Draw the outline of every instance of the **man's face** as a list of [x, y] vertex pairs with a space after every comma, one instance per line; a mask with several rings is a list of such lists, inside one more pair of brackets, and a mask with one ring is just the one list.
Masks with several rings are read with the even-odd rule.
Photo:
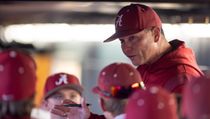
[[157, 47], [157, 43], [155, 41], [155, 35], [152, 29], [146, 29], [142, 31], [135, 34], [134, 34], [124, 37], [119, 38], [119, 39], [121, 43], [121, 47], [124, 54], [131, 60], [133, 64], [137, 66], [139, 65], [146, 64], [152, 62], [152, 58], [153, 58], [157, 49], [154, 47]]
[[[61, 114], [59, 113], [63, 113], [64, 109], [66, 112], [66, 108], [69, 108], [63, 106], [62, 109], [58, 108], [60, 109], [55, 108], [55, 105], [60, 105], [60, 106], [64, 104], [69, 104], [75, 102], [73, 103], [81, 104], [81, 98], [82, 98], [80, 94], [76, 90], [68, 88], [63, 88], [65, 89], [61, 89], [51, 95], [45, 100], [42, 103], [41, 108], [44, 110], [50, 111], [51, 113], [51, 119], [64, 119], [64, 118], [66, 119], [67, 117], [59, 115]], [[78, 118], [77, 116], [82, 116], [82, 114], [80, 115], [74, 114], [73, 113], [74, 110], [79, 110], [80, 112], [80, 108], [74, 108], [70, 111], [72, 112], [70, 113], [74, 115], [71, 115], [71, 117], [72, 119], [76, 119]], [[67, 101], [69, 103], [63, 103]], [[51, 111], [55, 110], [54, 111], [54, 112]], [[75, 117], [76, 115], [76, 118]]]
[[72, 101], [78, 104], [81, 104], [81, 95], [76, 91], [72, 89], [66, 88], [62, 89], [61, 89], [50, 96], [49, 96], [47, 100], [49, 103], [58, 105], [65, 99], [71, 100]]

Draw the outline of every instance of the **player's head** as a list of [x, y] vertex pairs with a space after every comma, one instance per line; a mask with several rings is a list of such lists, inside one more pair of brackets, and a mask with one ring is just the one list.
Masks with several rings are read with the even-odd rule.
[[82, 97], [83, 89], [80, 83], [78, 78], [75, 76], [71, 74], [65, 73], [55, 73], [57, 74], [50, 75], [47, 79], [45, 86], [45, 92], [44, 90], [45, 95], [46, 96], [44, 96], [46, 100], [50, 100], [61, 101], [65, 99], [68, 99], [76, 103], [80, 103], [81, 97]]
[[152, 87], [147, 88], [147, 90], [138, 90], [132, 94], [132, 95], [129, 99], [128, 103], [126, 107], [126, 119], [178, 119], [177, 112], [177, 106], [175, 97], [167, 91], [159, 87], [152, 86]]
[[93, 87], [93, 92], [97, 94], [102, 97], [109, 98], [120, 98], [118, 99], [128, 98], [129, 96], [132, 92], [134, 90], [137, 88], [145, 88], [141, 77], [139, 73], [134, 67], [129, 64], [125, 63], [112, 63], [101, 70], [101, 71], [98, 78], [98, 84], [94, 89]]
[[9, 117], [7, 118], [11, 117], [11, 119], [16, 119], [19, 117], [29, 116], [30, 113], [33, 106], [33, 100], [35, 93], [35, 86], [37, 77], [36, 76], [36, 66], [35, 62], [31, 56], [22, 51], [11, 49], [6, 50], [0, 51], [0, 118], [2, 117], [4, 118]]
[[137, 89], [145, 89], [145, 88], [140, 75], [136, 69], [129, 64], [123, 63], [112, 63], [101, 70], [101, 71], [98, 78], [98, 82], [97, 86], [93, 88], [93, 92], [99, 95], [100, 105], [104, 112], [109, 112], [114, 116], [124, 113], [124, 108], [127, 102], [128, 97]]
[[[152, 8], [145, 5], [139, 4], [132, 4], [124, 7], [119, 11], [115, 21], [115, 33], [103, 42], [108, 42], [112, 41], [116, 39], [119, 39], [123, 53], [131, 60], [133, 65], [140, 66], [138, 65], [148, 64], [152, 63], [158, 59], [161, 55], [160, 49], [164, 49], [165, 46], [168, 45], [166, 40], [163, 34], [162, 26], [162, 22], [157, 14]], [[163, 45], [161, 44], [164, 43]]]
[[145, 29], [153, 27], [159, 27], [161, 30], [162, 24], [162, 23], [159, 17], [155, 11], [150, 7], [142, 4], [131, 4], [129, 5], [124, 7], [119, 11], [115, 20], [115, 33], [104, 41], [105, 42], [109, 42], [114, 40], [118, 38], [125, 37], [130, 35], [135, 34]]

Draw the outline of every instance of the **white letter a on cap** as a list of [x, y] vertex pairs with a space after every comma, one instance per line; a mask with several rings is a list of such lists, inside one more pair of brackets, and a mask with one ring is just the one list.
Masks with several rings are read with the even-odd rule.
[[62, 83], [67, 84], [68, 84], [67, 77], [68, 76], [64, 74], [59, 76], [61, 77], [58, 79], [59, 80], [54, 83], [57, 85], [61, 85]]
[[122, 13], [121, 15], [117, 16], [116, 25], [117, 26], [121, 27], [122, 25], [123, 27], [122, 23], [122, 19], [123, 15]]

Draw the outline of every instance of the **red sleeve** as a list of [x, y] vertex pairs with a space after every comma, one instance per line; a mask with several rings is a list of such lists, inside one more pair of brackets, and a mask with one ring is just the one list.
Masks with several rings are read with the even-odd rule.
[[91, 119], [106, 119], [104, 115], [99, 115], [91, 113], [90, 117], [88, 118]]
[[165, 83], [164, 87], [172, 92], [181, 94], [187, 82], [191, 80], [198, 79], [199, 77], [203, 77], [204, 76], [202, 72], [198, 72], [200, 71], [194, 69], [194, 68], [184, 65], [181, 65], [179, 68], [179, 72], [177, 72], [176, 76], [175, 74], [173, 78], [167, 79], [169, 80]]

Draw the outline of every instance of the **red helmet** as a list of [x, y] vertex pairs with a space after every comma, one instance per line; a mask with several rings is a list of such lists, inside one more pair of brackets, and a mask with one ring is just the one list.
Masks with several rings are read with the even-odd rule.
[[132, 95], [129, 99], [128, 103], [126, 107], [126, 119], [178, 119], [177, 113], [176, 109], [177, 111], [176, 101], [174, 95], [171, 94], [165, 90], [161, 88], [155, 86], [151, 86], [146, 90], [138, 90], [132, 94]]
[[32, 96], [35, 92], [36, 76], [36, 65], [34, 60], [29, 55], [24, 52], [23, 52], [16, 50], [8, 49], [10, 50], [6, 50], [0, 51], [0, 100], [3, 101], [18, 101], [27, 99]]
[[190, 82], [187, 84], [183, 94], [182, 115], [183, 114], [184, 117], [187, 117], [187, 119], [209, 119], [210, 117], [210, 92], [209, 94], [210, 88], [210, 80], [205, 78], [201, 78], [203, 79], [195, 79]]
[[124, 63], [114, 63], [105, 67], [100, 73], [98, 79], [98, 84], [94, 89], [93, 87], [93, 92], [98, 94], [103, 97], [106, 97], [111, 98], [109, 97], [118, 98], [126, 98], [131, 94], [132, 90], [132, 89], [139, 88], [144, 88], [144, 86], [141, 77], [139, 73], [135, 68], [128, 64]]

